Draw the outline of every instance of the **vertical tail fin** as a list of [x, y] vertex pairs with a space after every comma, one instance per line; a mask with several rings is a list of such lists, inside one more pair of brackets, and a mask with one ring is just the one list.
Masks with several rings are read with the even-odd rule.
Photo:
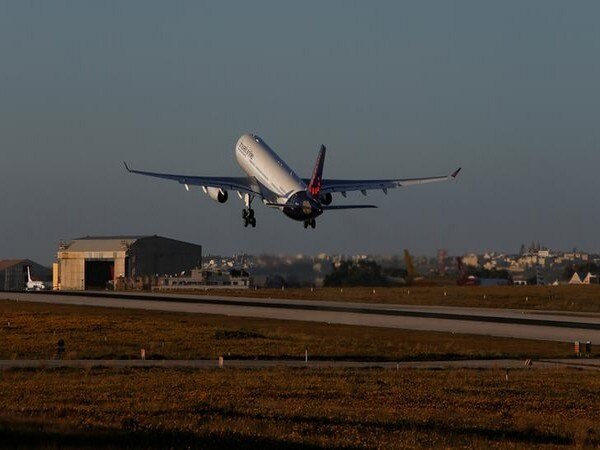
[[412, 257], [407, 249], [405, 249], [404, 252], [404, 256], [405, 262], [407, 269], [407, 277], [410, 279], [414, 279], [418, 275], [414, 266]]
[[28, 282], [31, 283], [32, 281], [30, 270], [30, 266], [27, 266], [27, 272], [28, 278]]
[[312, 196], [318, 196], [320, 192], [322, 180], [322, 175], [326, 149], [325, 145], [321, 145], [321, 147], [317, 159], [313, 172], [311, 179], [308, 186], [308, 190]]

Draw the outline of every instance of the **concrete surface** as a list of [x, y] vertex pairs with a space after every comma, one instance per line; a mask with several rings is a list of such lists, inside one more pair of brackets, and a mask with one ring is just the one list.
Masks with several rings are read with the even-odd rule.
[[92, 306], [234, 316], [330, 323], [445, 332], [567, 342], [584, 341], [600, 342], [600, 315], [592, 314], [586, 315], [544, 311], [426, 306], [399, 305], [301, 300], [238, 298], [227, 297], [182, 295], [167, 296], [163, 294], [81, 293], [58, 294], [46, 293], [2, 292], [0, 298], [13, 300], [55, 304]]

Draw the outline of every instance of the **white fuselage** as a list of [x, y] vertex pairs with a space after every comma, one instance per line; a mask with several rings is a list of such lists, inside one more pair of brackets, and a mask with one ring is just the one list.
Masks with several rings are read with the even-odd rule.
[[29, 281], [31, 282], [27, 282], [26, 286], [26, 290], [30, 291], [31, 290], [44, 290], [45, 288], [45, 284], [44, 286], [43, 282], [33, 281]]
[[236, 159], [243, 171], [251, 177], [255, 177], [262, 185], [272, 192], [278, 202], [285, 203], [294, 193], [307, 190], [306, 184], [302, 180], [260, 137], [250, 134], [243, 134], [236, 143], [235, 153]]
[[43, 290], [46, 288], [45, 287], [44, 283], [40, 281], [36, 281], [32, 280], [29, 265], [27, 268], [27, 276], [28, 280], [26, 284], [26, 289], [27, 291], [34, 290]]

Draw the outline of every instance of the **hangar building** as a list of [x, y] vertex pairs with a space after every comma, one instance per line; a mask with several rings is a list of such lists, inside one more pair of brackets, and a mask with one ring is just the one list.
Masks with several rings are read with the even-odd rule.
[[24, 290], [27, 282], [27, 267], [30, 267], [31, 276], [33, 280], [48, 282], [52, 280], [52, 276], [51, 269], [28, 259], [12, 259], [8, 260], [0, 260], [0, 290]]
[[121, 277], [132, 280], [141, 277], [179, 273], [200, 266], [202, 255], [202, 246], [155, 235], [153, 236], [118, 236], [96, 237], [88, 236], [60, 244], [54, 269], [54, 285], [64, 290], [103, 289]]

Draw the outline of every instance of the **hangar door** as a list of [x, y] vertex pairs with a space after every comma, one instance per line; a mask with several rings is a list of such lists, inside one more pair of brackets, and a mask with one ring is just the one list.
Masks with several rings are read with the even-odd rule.
[[105, 290], [108, 282], [114, 280], [114, 260], [85, 260], [85, 289], [98, 289]]

